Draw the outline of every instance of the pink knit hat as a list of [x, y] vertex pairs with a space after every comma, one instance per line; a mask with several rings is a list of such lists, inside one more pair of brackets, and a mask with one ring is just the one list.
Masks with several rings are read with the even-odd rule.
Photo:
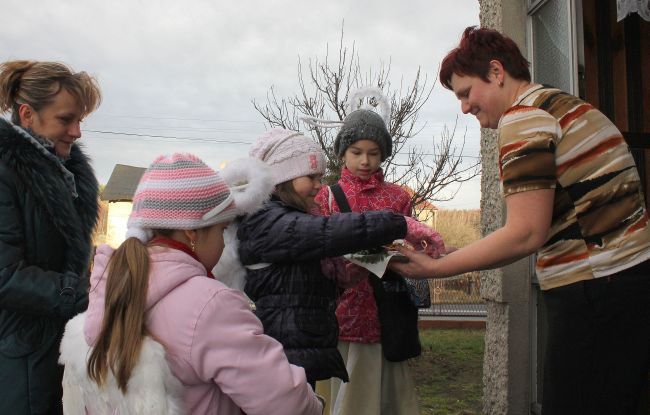
[[306, 137], [301, 133], [280, 128], [274, 128], [265, 133], [254, 143], [249, 152], [250, 156], [266, 162], [270, 167], [273, 181], [276, 185], [295, 178], [315, 174], [323, 174], [325, 170], [325, 156], [319, 145], [313, 140]]
[[132, 211], [127, 222], [127, 238], [136, 237], [145, 243], [151, 238], [153, 229], [195, 230], [231, 220], [238, 214], [229, 188], [219, 174], [194, 155], [177, 153], [170, 156], [160, 156], [156, 158], [143, 175], [135, 192]]

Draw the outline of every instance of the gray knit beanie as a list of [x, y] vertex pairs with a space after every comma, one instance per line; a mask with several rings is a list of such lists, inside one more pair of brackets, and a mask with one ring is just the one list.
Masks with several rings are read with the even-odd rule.
[[350, 113], [346, 116], [334, 142], [334, 150], [338, 157], [342, 157], [349, 146], [355, 142], [361, 140], [370, 140], [375, 142], [379, 146], [381, 153], [381, 161], [384, 161], [388, 156], [392, 154], [392, 139], [387, 129], [385, 122], [379, 114], [372, 110], [360, 109]]

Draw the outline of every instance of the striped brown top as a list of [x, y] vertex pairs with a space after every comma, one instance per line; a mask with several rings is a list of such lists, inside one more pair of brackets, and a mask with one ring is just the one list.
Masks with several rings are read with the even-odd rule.
[[539, 85], [525, 91], [504, 114], [499, 122], [500, 172], [504, 196], [535, 189], [555, 189], [553, 216], [548, 240], [538, 252], [536, 267], [538, 279], [543, 290], [616, 273], [650, 258], [650, 229], [639, 177], [633, 158], [620, 132], [606, 116], [589, 104], [560, 90]]

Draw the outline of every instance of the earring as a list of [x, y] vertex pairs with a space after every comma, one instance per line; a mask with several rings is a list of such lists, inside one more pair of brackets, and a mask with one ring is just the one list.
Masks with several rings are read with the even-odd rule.
[[196, 245], [194, 240], [191, 240], [190, 242], [190, 246], [193, 253], [195, 252], [195, 249]]
[[503, 87], [504, 85], [504, 83], [502, 79], [500, 82], [499, 80], [499, 87]]

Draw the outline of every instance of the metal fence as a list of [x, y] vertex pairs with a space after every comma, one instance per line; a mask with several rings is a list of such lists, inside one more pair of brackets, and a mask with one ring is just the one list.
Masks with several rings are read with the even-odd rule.
[[442, 279], [433, 279], [429, 280], [430, 291], [431, 295], [431, 307], [427, 308], [421, 308], [419, 312], [421, 316], [453, 316], [482, 317], [486, 317], [486, 306], [484, 301], [480, 296], [480, 277], [478, 272], [473, 272], [458, 277]]

